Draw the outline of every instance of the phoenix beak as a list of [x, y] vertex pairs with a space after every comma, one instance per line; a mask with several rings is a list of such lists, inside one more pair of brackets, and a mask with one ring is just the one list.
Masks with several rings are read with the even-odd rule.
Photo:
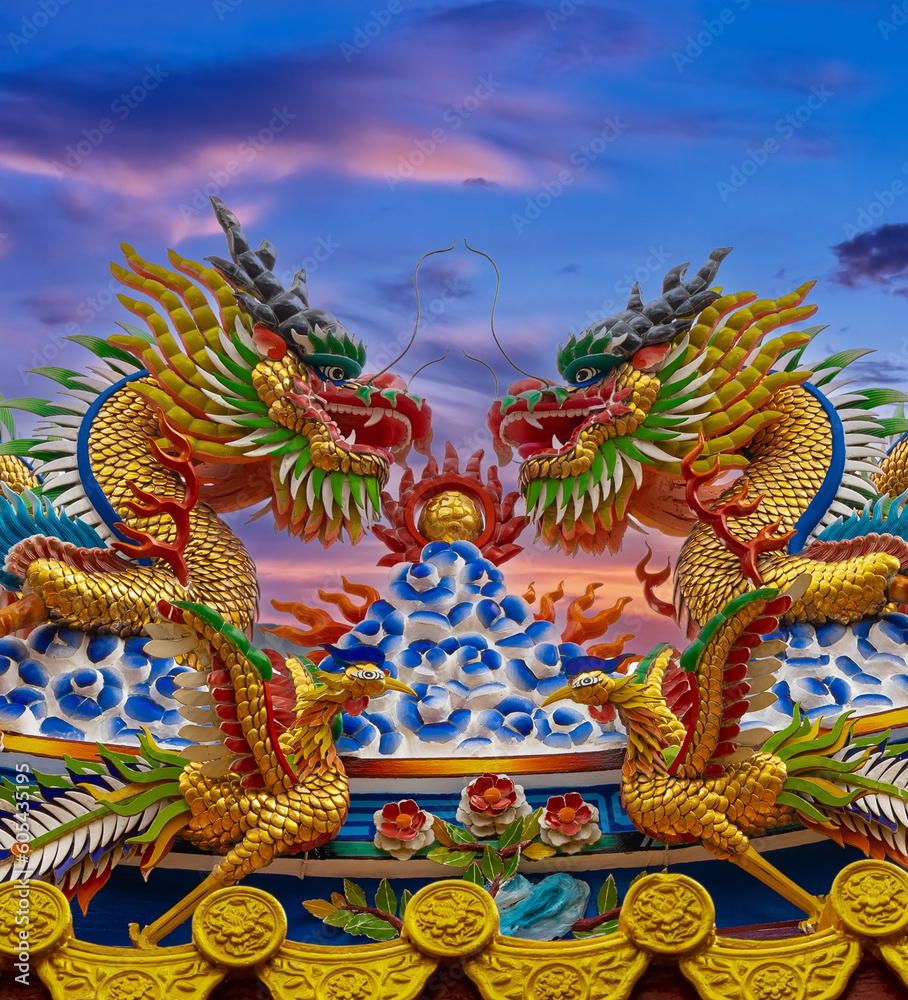
[[544, 707], [561, 700], [573, 699], [573, 688], [569, 685], [557, 690], [550, 695], [542, 702], [542, 706]]
[[415, 691], [403, 682], [389, 677], [385, 679], [385, 690], [392, 690], [407, 694], [418, 700], [418, 696]]

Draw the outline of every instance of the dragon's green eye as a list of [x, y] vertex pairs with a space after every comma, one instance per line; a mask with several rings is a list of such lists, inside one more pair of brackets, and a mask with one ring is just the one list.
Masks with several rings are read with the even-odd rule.
[[337, 324], [326, 329], [318, 327], [307, 330], [306, 335], [312, 347], [306, 350], [305, 362], [326, 372], [330, 369], [343, 369], [343, 373], [329, 376], [334, 381], [349, 380], [357, 377], [362, 371], [362, 367], [365, 361], [365, 348], [355, 341], [342, 325]]
[[572, 380], [575, 383], [582, 383], [590, 381], [603, 374], [600, 369], [592, 367], [583, 367], [574, 372]]
[[610, 371], [627, 359], [606, 353], [588, 354], [574, 359], [560, 369], [566, 381], [573, 385], [584, 385], [605, 377]]
[[356, 378], [362, 371], [361, 365], [352, 359], [343, 356], [317, 353], [309, 353], [304, 356], [305, 363], [314, 367], [324, 380], [335, 382], [345, 382]]
[[346, 381], [348, 376], [344, 367], [340, 365], [333, 365], [321, 368], [326, 379], [332, 381]]

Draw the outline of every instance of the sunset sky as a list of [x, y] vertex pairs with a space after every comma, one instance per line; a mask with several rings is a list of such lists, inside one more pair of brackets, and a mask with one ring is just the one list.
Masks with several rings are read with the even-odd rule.
[[[158, 0], [153, 6], [78, 0], [13, 0], [0, 13], [0, 260], [3, 278], [1, 390], [8, 396], [45, 395], [49, 384], [25, 371], [39, 363], [81, 368], [86, 352], [62, 339], [68, 331], [108, 336], [130, 315], [116, 302], [108, 265], [125, 239], [152, 261], [164, 262], [167, 246], [191, 258], [224, 253], [224, 240], [207, 204], [208, 193], [225, 199], [255, 243], [266, 237], [278, 247], [281, 275], [307, 266], [312, 304], [330, 309], [368, 344], [371, 371], [384, 366], [409, 338], [414, 318], [412, 271], [421, 254], [460, 241], [454, 252], [427, 260], [419, 279], [427, 319], [398, 371], [405, 377], [450, 347], [450, 356], [413, 383], [435, 411], [436, 455], [450, 439], [464, 456], [481, 447], [493, 458], [484, 416], [495, 394], [491, 374], [461, 356], [464, 349], [495, 367], [503, 391], [516, 374], [490, 341], [489, 316], [496, 280], [489, 264], [463, 249], [462, 238], [493, 256], [503, 275], [496, 330], [519, 367], [552, 377], [558, 343], [594, 319], [620, 309], [634, 279], [654, 298], [665, 270], [688, 259], [696, 268], [715, 246], [735, 246], [719, 275], [724, 286], [776, 297], [815, 277], [818, 321], [829, 325], [811, 347], [815, 358], [854, 345], [879, 351], [852, 369], [863, 384], [908, 384], [908, 15], [888, 2], [671, 2], [385, 0], [329, 3]], [[372, 568], [383, 550], [377, 541], [325, 551], [274, 535], [266, 519], [248, 527], [235, 523], [257, 560], [267, 600], [312, 600], [319, 585], [337, 588], [339, 573], [378, 585], [386, 572]], [[633, 573], [644, 539], [630, 536], [620, 557], [564, 559], [531, 543], [509, 566], [513, 591], [535, 579], [538, 592], [564, 579], [570, 594], [602, 580], [605, 600], [635, 596], [618, 629], [642, 633], [641, 648], [673, 631], [644, 607]], [[650, 539], [663, 559], [675, 544]]]

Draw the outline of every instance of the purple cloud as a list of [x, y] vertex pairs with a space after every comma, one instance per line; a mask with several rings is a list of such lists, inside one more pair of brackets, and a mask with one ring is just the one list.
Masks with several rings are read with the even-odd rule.
[[838, 260], [838, 269], [834, 279], [841, 285], [851, 288], [857, 287], [865, 281], [879, 285], [889, 293], [908, 297], [908, 223], [885, 224], [876, 229], [859, 235], [832, 248]]

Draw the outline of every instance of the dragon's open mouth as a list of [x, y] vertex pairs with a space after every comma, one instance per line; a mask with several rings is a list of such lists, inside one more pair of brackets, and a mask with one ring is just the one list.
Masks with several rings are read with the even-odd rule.
[[383, 454], [388, 460], [403, 464], [412, 446], [421, 454], [428, 454], [432, 436], [430, 411], [421, 398], [408, 394], [400, 378], [385, 375], [378, 377], [371, 387], [366, 376], [356, 388], [338, 387], [330, 383], [318, 389], [317, 395], [322, 404], [327, 424], [337, 444], [346, 450], [362, 454]]
[[512, 384], [508, 395], [493, 404], [488, 419], [498, 460], [507, 465], [516, 449], [522, 460], [518, 484], [526, 502], [527, 514], [536, 524], [547, 544], [560, 544], [567, 552], [579, 547], [600, 552], [605, 545], [618, 546], [627, 524], [628, 500], [633, 489], [642, 486], [644, 458], [628, 437], [644, 414], [625, 373], [624, 385], [614, 377], [580, 389], [548, 386], [534, 378]]
[[388, 479], [391, 462], [404, 463], [411, 446], [428, 455], [432, 438], [431, 413], [421, 398], [408, 394], [404, 381], [387, 373], [371, 378], [364, 376], [341, 385], [323, 381], [313, 374], [308, 381], [296, 377], [295, 392], [283, 392], [283, 398], [294, 406], [287, 418], [299, 433], [294, 443], [273, 459], [274, 496], [272, 509], [278, 527], [330, 545], [345, 528], [353, 541], [362, 536], [362, 526], [380, 515], [380, 493]]
[[[502, 464], [510, 463], [515, 449], [522, 459], [568, 456], [577, 449], [584, 431], [613, 422], [615, 418], [629, 411], [621, 402], [629, 391], [613, 392], [613, 383], [601, 384], [586, 390], [569, 391], [560, 387], [544, 387], [536, 379], [517, 382], [511, 388], [512, 395], [494, 402], [489, 414], [489, 426], [492, 432], [496, 455]], [[535, 383], [530, 389], [523, 388], [525, 381]]]
[[311, 418], [324, 428], [338, 454], [358, 457], [371, 466], [370, 459], [379, 458], [378, 466], [395, 461], [403, 465], [412, 446], [423, 454], [428, 454], [432, 438], [431, 413], [421, 398], [408, 393], [402, 379], [385, 373], [370, 382], [369, 377], [340, 386], [313, 378], [312, 384], [297, 381], [299, 392], [286, 394], [302, 415]]
[[502, 417], [497, 433], [501, 443], [511, 449], [516, 449], [521, 458], [525, 459], [544, 452], [558, 454], [575, 445], [581, 431], [594, 422], [593, 414], [601, 412], [605, 405], [601, 399], [589, 406], [559, 409], [555, 406], [540, 405], [533, 410], [528, 409], [526, 402], [521, 409], [512, 410]]

